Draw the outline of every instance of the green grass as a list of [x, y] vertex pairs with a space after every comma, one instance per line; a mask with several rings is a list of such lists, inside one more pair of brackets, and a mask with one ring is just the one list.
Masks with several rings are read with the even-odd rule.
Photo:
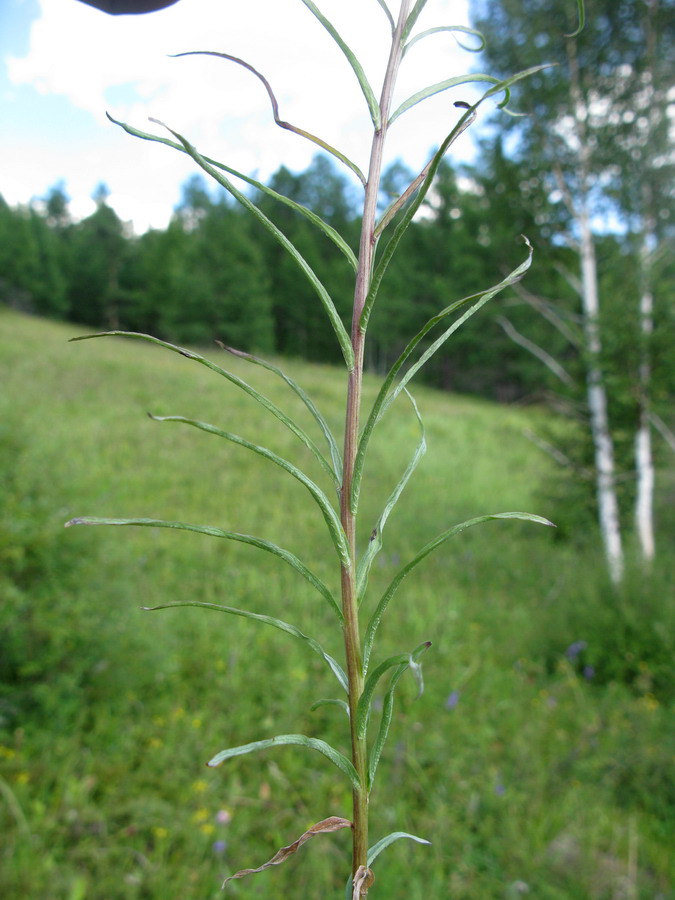
[[[68, 345], [76, 330], [0, 310], [0, 834], [0, 894], [8, 900], [156, 900], [218, 897], [221, 878], [238, 868], [258, 865], [311, 824], [328, 815], [349, 815], [348, 787], [320, 755], [287, 747], [206, 770], [203, 764], [219, 749], [286, 731], [319, 736], [347, 752], [346, 724], [336, 706], [309, 712], [313, 700], [335, 694], [323, 663], [274, 629], [193, 608], [142, 613], [141, 605], [193, 598], [246, 607], [288, 620], [341, 655], [341, 641], [327, 607], [289, 567], [251, 548], [201, 536], [146, 529], [62, 529], [63, 521], [81, 515], [175, 518], [263, 536], [297, 553], [332, 587], [338, 577], [320, 513], [301, 486], [253, 454], [176, 423], [153, 423], [144, 413], [181, 414], [210, 421], [285, 455], [320, 480], [311, 456], [283, 427], [228, 383], [184, 358], [138, 343], [114, 339]], [[672, 897], [675, 800], [672, 776], [672, 618], [665, 567], [648, 580], [636, 571], [618, 596], [607, 586], [593, 533], [576, 544], [557, 540], [550, 530], [518, 522], [492, 522], [459, 536], [434, 554], [407, 579], [384, 619], [375, 659], [433, 640], [424, 660], [426, 690], [419, 700], [413, 680], [403, 680], [372, 800], [372, 841], [395, 829], [430, 838], [431, 848], [400, 842], [379, 859], [373, 898], [493, 900], [524, 896], [553, 900]], [[521, 436], [542, 414], [419, 389], [414, 391], [427, 427], [430, 450], [391, 519], [371, 577], [371, 600], [384, 589], [402, 561], [450, 524], [480, 514], [520, 508], [562, 521], [568, 511], [541, 506], [549, 463]], [[341, 897], [349, 862], [346, 832], [314, 839], [291, 862], [228, 889], [243, 898]], [[362, 496], [364, 540], [417, 443], [417, 428], [411, 408], [399, 400], [374, 440]], [[306, 386], [339, 432], [344, 378], [337, 370], [293, 362], [283, 366]], [[255, 384], [299, 420], [307, 422], [298, 400], [270, 375], [213, 350], [212, 357]], [[588, 644], [577, 660], [567, 660], [564, 649], [579, 639]], [[378, 381], [366, 381], [366, 400], [374, 398]]]

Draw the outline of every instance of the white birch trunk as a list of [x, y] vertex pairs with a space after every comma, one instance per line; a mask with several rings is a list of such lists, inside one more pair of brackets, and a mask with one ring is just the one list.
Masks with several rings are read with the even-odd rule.
[[609, 423], [607, 397], [601, 366], [602, 347], [599, 318], [599, 295], [596, 256], [589, 212], [589, 180], [590, 164], [586, 125], [588, 110], [581, 91], [575, 43], [571, 40], [568, 44], [568, 57], [570, 65], [570, 89], [578, 149], [580, 189], [578, 201], [574, 206], [580, 236], [581, 280], [581, 294], [586, 362], [587, 397], [596, 473], [596, 489], [599, 524], [609, 575], [614, 584], [620, 584], [624, 571], [624, 560], [617, 493], [613, 441]]
[[638, 423], [635, 436], [636, 498], [635, 505], [635, 526], [643, 562], [650, 565], [655, 555], [655, 544], [653, 519], [654, 467], [652, 454], [649, 399], [651, 371], [649, 344], [653, 328], [653, 298], [649, 285], [647, 258], [648, 248], [644, 247], [642, 269], [642, 284], [640, 300], [640, 336], [642, 347], [638, 378]]
[[579, 216], [580, 236], [582, 305], [584, 317], [585, 348], [588, 360], [586, 373], [587, 395], [596, 471], [596, 488], [599, 524], [610, 578], [616, 585], [622, 580], [624, 563], [617, 495], [613, 442], [609, 425], [606, 391], [600, 366], [601, 340], [599, 326], [599, 300], [595, 248], [586, 209], [584, 208]]
[[[654, 485], [655, 478], [651, 440], [650, 402], [651, 380], [651, 340], [654, 324], [654, 310], [651, 271], [651, 251], [655, 245], [654, 200], [649, 178], [646, 178], [641, 190], [643, 225], [642, 245], [640, 249], [640, 279], [639, 324], [640, 358], [638, 376], [638, 419], [634, 442], [636, 478], [635, 524], [642, 560], [646, 566], [650, 566], [655, 556], [655, 545], [653, 511]], [[654, 66], [656, 61], [654, 17], [658, 6], [658, 0], [648, 0], [645, 19], [646, 35], [646, 53], [648, 61], [648, 76], [645, 101], [651, 133], [655, 133], [658, 123], [660, 103], [655, 103], [654, 88]]]

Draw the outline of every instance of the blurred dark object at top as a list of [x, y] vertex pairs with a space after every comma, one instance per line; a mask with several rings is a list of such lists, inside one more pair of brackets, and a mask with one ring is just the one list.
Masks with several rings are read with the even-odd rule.
[[153, 12], [167, 7], [174, 4], [178, 0], [82, 0], [80, 1], [112, 15], [135, 14], [139, 14]]

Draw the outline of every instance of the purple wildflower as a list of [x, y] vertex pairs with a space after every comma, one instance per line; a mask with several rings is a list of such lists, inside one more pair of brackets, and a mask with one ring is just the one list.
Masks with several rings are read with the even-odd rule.
[[595, 671], [594, 667], [590, 665], [586, 665], [583, 670], [583, 676], [588, 680], [592, 680], [595, 675]]
[[447, 698], [445, 703], [445, 707], [447, 710], [451, 710], [457, 707], [461, 696], [461, 693], [457, 690], [453, 690]]
[[227, 846], [226, 842], [222, 840], [218, 840], [213, 843], [212, 848], [214, 853], [219, 854], [223, 854]]
[[586, 641], [580, 640], [581, 641], [576, 641], [569, 645], [565, 652], [566, 658], [570, 661], [574, 661], [579, 655], [582, 651], [586, 649], [587, 645]]

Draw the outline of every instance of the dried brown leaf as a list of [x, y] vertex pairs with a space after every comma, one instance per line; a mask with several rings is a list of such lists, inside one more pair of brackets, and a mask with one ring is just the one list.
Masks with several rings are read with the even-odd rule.
[[272, 866], [279, 865], [284, 862], [300, 848], [310, 838], [317, 834], [334, 832], [347, 827], [352, 827], [351, 821], [337, 816], [331, 816], [313, 825], [295, 841], [289, 845], [281, 848], [271, 859], [259, 867], [244, 869], [225, 879], [223, 886], [232, 880], [242, 878], [248, 875], [258, 873]]
[[353, 887], [352, 900], [358, 900], [367, 894], [370, 887], [373, 883], [375, 879], [374, 874], [371, 869], [364, 866], [359, 866], [353, 880]]

